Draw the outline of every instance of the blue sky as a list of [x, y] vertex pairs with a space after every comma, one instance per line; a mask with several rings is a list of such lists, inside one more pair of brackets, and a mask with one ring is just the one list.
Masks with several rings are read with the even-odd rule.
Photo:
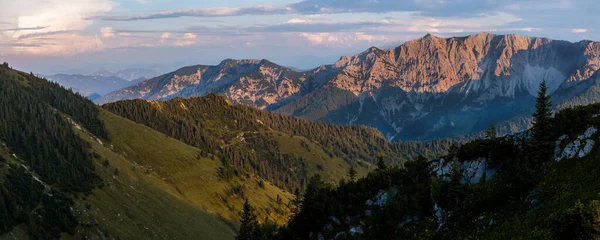
[[446, 37], [467, 35], [483, 31], [499, 34], [512, 33], [573, 41], [585, 39], [600, 40], [595, 17], [600, 7], [595, 0], [376, 0], [228, 0], [216, 1], [162, 0], [0, 0], [0, 61], [6, 61], [17, 68], [44, 74], [77, 71], [82, 72], [104, 69], [116, 70], [132, 67], [158, 67], [165, 71], [186, 65], [201, 64], [216, 64], [226, 58], [265, 58], [280, 64], [305, 69], [332, 63], [342, 55], [356, 54], [371, 46], [390, 48], [430, 33]]

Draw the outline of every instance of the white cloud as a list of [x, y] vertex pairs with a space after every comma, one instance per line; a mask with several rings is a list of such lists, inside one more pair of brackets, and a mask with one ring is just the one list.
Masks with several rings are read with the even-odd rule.
[[88, 52], [96, 52], [104, 49], [104, 45], [101, 39], [97, 36], [84, 36], [74, 33], [70, 33], [60, 33], [49, 36], [39, 38], [39, 37], [24, 39], [14, 46], [12, 50], [16, 53], [31, 55], [73, 55]]
[[197, 35], [193, 33], [185, 33], [183, 37], [175, 42], [175, 45], [178, 46], [185, 46], [194, 45], [196, 42]]
[[171, 37], [171, 33], [169, 32], [164, 32], [163, 34], [162, 32], [161, 39], [167, 39]]
[[[80, 33], [93, 23], [91, 17], [104, 14], [112, 9], [113, 3], [108, 0], [19, 0], [8, 3], [3, 2], [0, 11], [0, 22], [6, 22], [7, 27], [15, 30], [0, 32], [0, 44], [14, 46], [7, 51], [23, 54], [46, 54], [67, 55], [84, 51], [94, 51], [103, 46], [101, 39], [95, 36], [85, 36]], [[102, 36], [110, 36], [109, 32], [103, 32]], [[52, 37], [46, 37], [49, 33]]]
[[345, 46], [349, 46], [359, 42], [378, 43], [385, 42], [389, 40], [386, 36], [365, 34], [361, 32], [354, 32], [352, 33], [300, 33], [299, 35], [308, 41], [312, 44], [317, 45]]
[[185, 33], [184, 35], [184, 39], [196, 39], [197, 35], [193, 33]]
[[585, 33], [589, 30], [587, 29], [579, 28], [577, 29], [572, 29], [571, 32], [574, 33]]
[[161, 45], [164, 44], [165, 44], [166, 40], [170, 38], [171, 37], [171, 33], [169, 32], [165, 32], [161, 34], [159, 42]]
[[102, 37], [106, 38], [110, 38], [115, 36], [114, 32], [112, 28], [113, 27], [104, 27], [100, 29], [100, 30]]
[[293, 18], [289, 20], [285, 23], [297, 24], [302, 23], [307, 23], [311, 22], [310, 20], [306, 19], [297, 18]]
[[512, 30], [517, 31], [530, 32], [535, 31], [539, 31], [543, 29], [540, 28], [526, 27], [524, 28], [515, 28]]

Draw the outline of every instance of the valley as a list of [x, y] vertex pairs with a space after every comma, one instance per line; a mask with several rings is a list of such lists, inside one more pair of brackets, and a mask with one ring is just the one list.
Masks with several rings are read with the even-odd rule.
[[599, 95], [597, 80], [599, 50], [597, 42], [583, 41], [575, 43], [530, 37], [481, 33], [464, 37], [443, 38], [429, 35], [389, 50], [373, 48], [352, 57], [342, 57], [337, 63], [302, 72], [264, 60], [226, 60], [215, 66], [202, 65], [186, 67], [107, 94], [94, 102], [73, 88], [67, 88], [49, 79], [14, 69], [5, 62], [0, 69], [0, 139], [0, 239], [402, 239], [598, 239], [600, 187], [595, 180], [598, 163]]

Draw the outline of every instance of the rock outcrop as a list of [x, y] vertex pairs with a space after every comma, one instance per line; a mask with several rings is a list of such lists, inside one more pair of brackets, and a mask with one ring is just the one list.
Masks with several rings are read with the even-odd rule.
[[493, 168], [490, 164], [490, 160], [482, 157], [472, 160], [459, 161], [457, 158], [455, 158], [449, 161], [444, 158], [431, 162], [430, 166], [434, 174], [439, 178], [445, 181], [449, 181], [453, 170], [453, 165], [456, 164], [461, 172], [462, 177], [461, 179], [461, 183], [470, 185], [479, 183], [482, 179], [489, 180], [495, 176], [497, 169]]
[[582, 158], [588, 155], [594, 148], [596, 141], [591, 137], [599, 130], [594, 127], [589, 127], [586, 131], [571, 142], [567, 142], [563, 149], [561, 146], [568, 138], [567, 134], [562, 136], [555, 142], [555, 161], [559, 162], [564, 159], [576, 158]]

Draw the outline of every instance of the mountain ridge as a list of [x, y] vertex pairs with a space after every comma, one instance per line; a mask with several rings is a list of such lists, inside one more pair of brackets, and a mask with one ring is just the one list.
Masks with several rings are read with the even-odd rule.
[[[215, 66], [196, 65], [183, 68], [162, 77], [160, 82], [155, 78], [135, 86], [113, 92], [95, 102], [101, 104], [118, 100], [138, 98], [144, 99], [165, 100], [175, 97], [201, 96], [211, 93], [223, 94], [233, 102], [310, 119], [339, 123], [355, 123], [376, 127], [391, 139], [427, 139], [479, 132], [490, 122], [505, 122], [511, 118], [525, 116], [527, 110], [482, 119], [476, 122], [467, 122], [457, 125], [464, 117], [486, 115], [486, 109], [493, 107], [508, 109], [515, 105], [530, 104], [541, 81], [547, 80], [550, 94], [561, 91], [566, 100], [578, 96], [571, 93], [565, 94], [565, 90], [580, 85], [587, 80], [597, 81], [597, 72], [600, 67], [600, 43], [591, 41], [570, 42], [545, 38], [523, 36], [514, 34], [498, 35], [483, 32], [469, 36], [444, 38], [429, 34], [421, 38], [406, 42], [398, 47], [384, 50], [374, 47], [352, 56], [343, 56], [335, 63], [300, 72], [273, 63], [267, 60], [248, 59], [242, 60], [227, 59]], [[181, 69], [196, 69], [195, 74], [177, 75]], [[417, 122], [426, 124], [415, 132], [414, 126]], [[317, 96], [321, 99], [308, 99]]]

